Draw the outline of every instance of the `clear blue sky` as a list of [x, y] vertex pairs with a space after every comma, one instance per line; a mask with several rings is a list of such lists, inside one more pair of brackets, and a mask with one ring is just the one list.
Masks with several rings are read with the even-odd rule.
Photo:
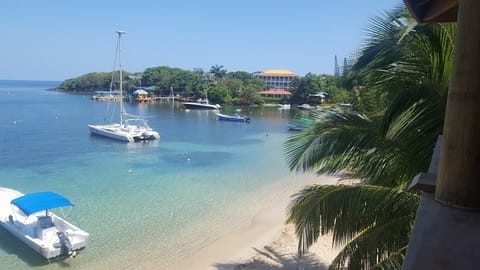
[[268, 69], [288, 69], [301, 75], [311, 72], [317, 74], [332, 74], [334, 69], [334, 56], [337, 55], [340, 64], [361, 46], [370, 17], [379, 15], [381, 11], [390, 10], [402, 4], [402, 0], [341, 0], [333, 1], [311, 0], [296, 1], [272, 0], [255, 1], [251, 0], [207, 0], [203, 1], [183, 0], [162, 1], [60, 0], [22, 0], [16, 1], [0, 0], [0, 13], [1, 36], [0, 41], [0, 79], [62, 80], [75, 77], [91, 72], [108, 72], [112, 70], [116, 43], [115, 30], [120, 29], [128, 32], [123, 44], [124, 69], [133, 72], [144, 71], [147, 67], [168, 66], [189, 70], [201, 68], [207, 71], [214, 65], [223, 65], [227, 71], [244, 71], [251, 72]]

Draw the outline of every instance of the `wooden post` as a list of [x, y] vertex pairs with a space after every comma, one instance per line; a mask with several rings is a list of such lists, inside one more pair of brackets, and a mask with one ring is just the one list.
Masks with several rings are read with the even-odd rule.
[[441, 154], [439, 170], [435, 194], [435, 199], [450, 206], [480, 210], [480, 0], [460, 0], [457, 21], [457, 28], [456, 43], [454, 51], [454, 61], [448, 96], [444, 128], [444, 141]]

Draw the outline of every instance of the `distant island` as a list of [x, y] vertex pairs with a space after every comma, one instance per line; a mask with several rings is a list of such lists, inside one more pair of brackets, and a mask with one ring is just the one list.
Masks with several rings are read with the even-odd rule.
[[[228, 72], [221, 66], [215, 65], [207, 72], [197, 68], [192, 71], [164, 66], [149, 68], [142, 72], [131, 72], [123, 71], [123, 88], [126, 93], [131, 94], [138, 89], [146, 89], [150, 95], [158, 97], [174, 95], [194, 99], [204, 98], [207, 94], [209, 100], [214, 103], [224, 104], [245, 105], [272, 103], [288, 103], [292, 102], [300, 104], [319, 101], [311, 100], [310, 96], [323, 92], [336, 99], [338, 96], [342, 97], [341, 102], [348, 102], [349, 91], [340, 87], [338, 77], [331, 75], [315, 75], [310, 73], [303, 77], [298, 76], [293, 79], [291, 89], [287, 89], [288, 95], [263, 95], [259, 94], [270, 88], [265, 81], [251, 73], [243, 71]], [[113, 72], [98, 72], [90, 73], [66, 80], [57, 87], [55, 91], [62, 91], [71, 93], [94, 94], [100, 91], [106, 91], [119, 89], [119, 71]]]

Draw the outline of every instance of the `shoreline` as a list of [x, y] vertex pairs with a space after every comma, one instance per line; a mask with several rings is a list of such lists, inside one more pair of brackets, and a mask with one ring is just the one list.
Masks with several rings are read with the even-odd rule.
[[290, 224], [285, 224], [287, 207], [291, 200], [291, 196], [307, 185], [314, 184], [336, 184], [340, 178], [331, 176], [317, 176], [309, 174], [291, 175], [293, 182], [288, 186], [284, 186], [279, 190], [273, 191], [267, 203], [258, 206], [253, 216], [234, 230], [206, 244], [181, 261], [162, 269], [167, 270], [210, 269], [214, 270], [241, 269], [274, 269], [275, 266], [282, 269], [291, 269], [288, 267], [296, 267], [300, 263], [307, 270], [309, 264], [316, 269], [327, 269], [328, 265], [335, 256], [338, 250], [331, 248], [331, 237], [327, 236], [321, 237], [317, 243], [311, 248], [311, 253], [301, 259], [296, 258], [296, 254], [298, 241], [294, 232], [294, 226]]

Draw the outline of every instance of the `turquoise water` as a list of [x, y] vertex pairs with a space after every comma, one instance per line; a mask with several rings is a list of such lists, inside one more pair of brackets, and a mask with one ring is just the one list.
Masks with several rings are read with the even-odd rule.
[[62, 269], [66, 267], [77, 269], [127, 268], [145, 261], [155, 261], [160, 268], [182, 258], [217, 236], [232, 230], [247, 214], [249, 203], [261, 200], [272, 185], [276, 185], [289, 172], [283, 156], [283, 143], [289, 134], [286, 128], [291, 112], [268, 108], [242, 108], [253, 120], [249, 124], [217, 121], [214, 113], [206, 111], [185, 111], [180, 104], [161, 102], [153, 104], [126, 104], [127, 112], [147, 118], [151, 126], [161, 134], [160, 142], [123, 143], [90, 135], [87, 124], [104, 122], [108, 103], [91, 101], [90, 96], [68, 94], [44, 90], [59, 84], [59, 82], [0, 81], [0, 186], [13, 188], [25, 193], [37, 191], [50, 190], [66, 195], [75, 203], [75, 211], [69, 214], [69, 219], [91, 234], [87, 247], [76, 258], [48, 264], [24, 245], [20, 244], [4, 231], [0, 229], [0, 264], [2, 269]]

